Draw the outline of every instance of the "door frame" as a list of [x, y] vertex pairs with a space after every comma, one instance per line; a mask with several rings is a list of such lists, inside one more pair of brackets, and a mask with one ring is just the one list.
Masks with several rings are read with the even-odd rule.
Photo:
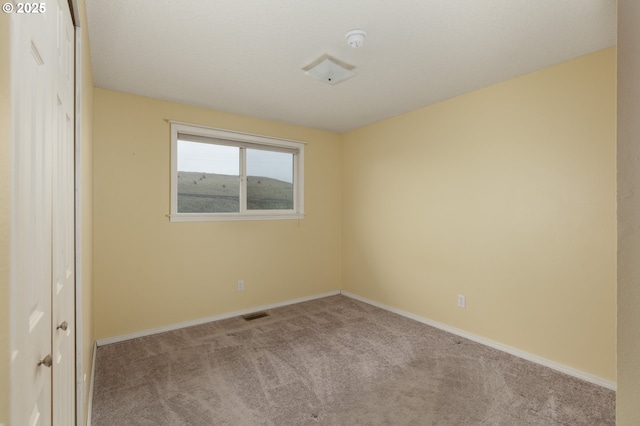
[[74, 160], [75, 166], [75, 282], [75, 340], [76, 412], [76, 426], [84, 426], [84, 412], [87, 389], [87, 381], [84, 371], [83, 306], [83, 294], [82, 289], [83, 285], [82, 264], [83, 260], [82, 239], [83, 235], [82, 230], [82, 191], [83, 187], [82, 176], [82, 144], [83, 140], [82, 135], [82, 98], [83, 94], [82, 87], [82, 75], [83, 53], [82, 34], [87, 29], [81, 26], [82, 20], [80, 15], [79, 0], [68, 0], [74, 26], [75, 46], [75, 89], [74, 93], [75, 103], [75, 156]]

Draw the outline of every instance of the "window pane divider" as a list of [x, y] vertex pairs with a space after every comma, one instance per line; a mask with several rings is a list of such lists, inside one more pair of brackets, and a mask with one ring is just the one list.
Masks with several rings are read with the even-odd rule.
[[242, 215], [246, 214], [247, 210], [247, 184], [246, 161], [246, 148], [241, 147], [240, 150], [240, 201], [239, 203], [240, 213]]

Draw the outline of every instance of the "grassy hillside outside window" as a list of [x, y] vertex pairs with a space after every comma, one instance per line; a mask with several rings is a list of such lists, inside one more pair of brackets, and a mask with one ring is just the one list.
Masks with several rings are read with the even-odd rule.
[[246, 220], [281, 219], [300, 219], [303, 214], [303, 168], [304, 142], [294, 141], [171, 122], [172, 160], [171, 207], [171, 221]]

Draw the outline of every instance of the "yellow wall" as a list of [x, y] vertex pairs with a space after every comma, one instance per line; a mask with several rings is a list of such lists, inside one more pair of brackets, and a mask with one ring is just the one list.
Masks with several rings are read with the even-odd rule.
[[[475, 334], [615, 382], [616, 376], [616, 301], [615, 48], [610, 48], [344, 134], [343, 156], [342, 289]], [[467, 309], [457, 308], [457, 294], [466, 295]]]
[[619, 0], [618, 5], [618, 191], [618, 358], [617, 422], [620, 425], [640, 425], [640, 410], [638, 406], [640, 399], [640, 209], [640, 123], [640, 83], [637, 78], [640, 73], [640, 4], [635, 0]]
[[0, 423], [8, 424], [9, 414], [9, 351], [8, 347], [9, 337], [9, 268], [10, 258], [9, 253], [10, 215], [11, 199], [10, 182], [11, 163], [10, 158], [10, 91], [9, 68], [10, 64], [9, 57], [9, 15], [2, 13], [0, 17], [0, 348], [0, 408]]
[[[211, 316], [232, 311], [338, 290], [340, 285], [341, 136], [332, 133], [246, 117], [100, 89], [94, 89], [94, 281], [94, 319], [96, 338], [104, 338]], [[305, 218], [301, 220], [171, 223], [166, 216], [170, 210], [170, 128], [165, 119], [169, 119], [257, 134], [305, 141]], [[245, 280], [245, 291], [237, 292], [235, 282]]]
[[93, 331], [92, 291], [93, 233], [93, 128], [93, 75], [85, 7], [85, 2], [81, 0], [79, 5], [81, 20], [82, 70], [81, 81], [82, 85], [81, 114], [80, 118], [82, 127], [81, 142], [81, 180], [79, 189], [81, 196], [81, 248], [82, 318], [82, 330], [77, 331], [82, 333], [82, 365], [83, 375], [86, 375], [83, 415], [86, 423], [88, 408], [89, 384], [91, 380], [92, 357], [95, 338]]

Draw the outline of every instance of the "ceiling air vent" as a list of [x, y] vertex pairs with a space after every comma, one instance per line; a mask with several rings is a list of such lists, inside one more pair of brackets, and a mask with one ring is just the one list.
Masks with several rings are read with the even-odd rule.
[[305, 74], [316, 79], [331, 85], [335, 85], [352, 77], [357, 74], [331, 58], [326, 57], [318, 62], [307, 67]]

